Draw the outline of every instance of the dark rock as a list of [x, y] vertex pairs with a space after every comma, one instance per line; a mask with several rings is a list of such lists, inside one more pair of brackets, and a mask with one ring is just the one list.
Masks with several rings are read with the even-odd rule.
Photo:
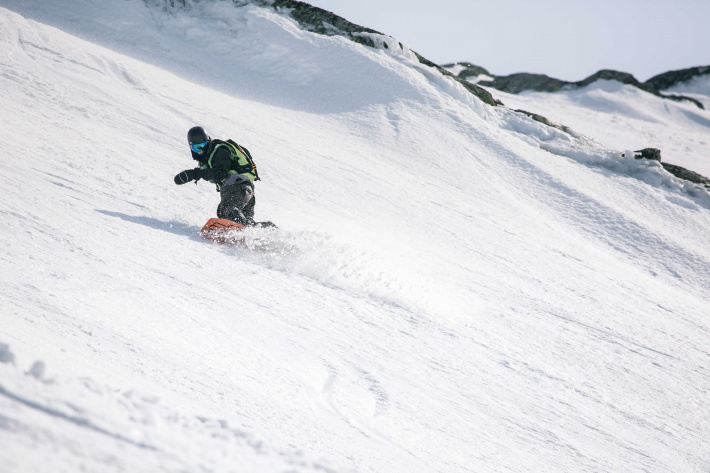
[[556, 128], [567, 133], [569, 130], [569, 128], [563, 125], [556, 124], [545, 117], [534, 113], [519, 109], [513, 111], [524, 114], [529, 117], [536, 121], [544, 124], [551, 127]]
[[703, 185], [706, 189], [710, 190], [710, 179], [707, 178], [699, 174], [679, 166], [667, 163], [661, 163], [661, 164], [665, 170], [677, 177], [697, 184]]
[[[597, 80], [603, 79], [610, 80], [614, 80], [626, 84], [631, 85], [657, 96], [676, 101], [688, 101], [693, 103], [700, 108], [705, 109], [702, 103], [690, 97], [679, 95], [666, 95], [661, 93], [659, 88], [651, 80], [641, 83], [631, 74], [609, 70], [602, 70], [580, 82], [574, 83], [575, 86], [584, 86], [592, 83]], [[666, 74], [674, 74], [672, 72]], [[707, 69], [710, 71], [710, 67]]]
[[572, 83], [575, 87], [583, 87], [599, 80], [613, 80], [624, 84], [631, 85], [646, 91], [655, 95], [660, 95], [656, 89], [652, 85], [640, 83], [632, 74], [611, 70], [601, 70], [596, 73], [581, 81]]
[[460, 66], [464, 67], [456, 76], [462, 79], [466, 80], [470, 77], [476, 77], [480, 75], [484, 75], [491, 76], [491, 75], [485, 68], [466, 62], [457, 63], [442, 65], [443, 68], [447, 69], [447, 70], [456, 66]]
[[657, 95], [661, 95], [652, 85], [640, 83], [633, 75], [627, 73], [611, 70], [601, 70], [581, 81], [575, 82], [569, 82], [552, 78], [546, 75], [538, 74], [519, 73], [506, 76], [496, 76], [493, 81], [481, 82], [480, 85], [489, 86], [510, 93], [516, 94], [527, 90], [531, 90], [543, 92], [556, 92], [566, 86], [573, 87], [583, 87], [593, 83], [599, 80], [612, 80], [637, 87], [648, 92]]
[[669, 88], [664, 84], [669, 84], [674, 80], [680, 82], [705, 73], [710, 73], [710, 66], [708, 66], [663, 74], [643, 83], [639, 82], [632, 74], [611, 70], [601, 70], [581, 81], [573, 82], [564, 81], [541, 74], [518, 73], [505, 76], [499, 76], [491, 75], [494, 79], [490, 81], [482, 81], [477, 84], [486, 87], [491, 87], [504, 92], [515, 94], [530, 90], [541, 92], [555, 92], [560, 90], [564, 87], [583, 87], [599, 80], [612, 80], [633, 86], [659, 97], [677, 101], [689, 101], [704, 110], [703, 104], [697, 100], [683, 95], [666, 95], [661, 93], [659, 85]]
[[432, 62], [413, 51], [420, 63], [436, 69], [444, 75], [453, 78], [463, 85], [468, 90], [488, 105], [494, 106], [503, 105], [503, 103], [492, 96], [488, 91], [457, 76], [440, 66]]
[[[485, 103], [489, 105], [494, 106], [505, 105], [499, 100], [494, 98], [491, 93], [477, 85], [464, 80], [459, 81], [466, 89], [477, 97]], [[448, 71], [444, 71], [445, 75], [447, 75]]]
[[[710, 75], [710, 66], [701, 66], [679, 70], [666, 72], [653, 77], [644, 83], [649, 84], [659, 91], [662, 91], [681, 83], [686, 82], [696, 77], [706, 75]], [[677, 101], [688, 101], [693, 103], [701, 109], [705, 108], [703, 104], [697, 100], [687, 96], [671, 94], [663, 94], [663, 97]]]
[[646, 159], [655, 160], [661, 162], [661, 150], [656, 148], [645, 148], [645, 149], [634, 151], [634, 153], [641, 153], [635, 156], [636, 159]]
[[663, 91], [677, 84], [688, 81], [698, 76], [710, 74], [710, 66], [699, 66], [701, 67], [696, 67], [673, 71], [666, 72], [655, 76], [645, 82], [645, 83], [653, 86], [656, 90]]
[[350, 22], [328, 11], [297, 0], [276, 0], [272, 2], [266, 1], [263, 2], [264, 6], [270, 6], [276, 9], [288, 9], [290, 16], [296, 20], [301, 26], [308, 30], [319, 34], [331, 36], [338, 35], [343, 35], [354, 41], [374, 48], [375, 46], [371, 39], [362, 36], [358, 36], [357, 33], [366, 33], [383, 34], [377, 31]]
[[699, 108], [704, 110], [705, 108], [703, 104], [699, 101], [691, 97], [680, 95], [666, 94], [662, 94], [661, 97], [680, 102], [684, 101], [691, 102]]
[[661, 150], [656, 148], [645, 148], [645, 149], [634, 151], [636, 159], [647, 159], [659, 161], [664, 169], [673, 175], [679, 178], [698, 184], [703, 185], [705, 188], [710, 189], [710, 179], [707, 178], [697, 173], [676, 165], [665, 163], [661, 161]]
[[478, 83], [483, 86], [488, 86], [506, 92], [516, 94], [528, 90], [532, 90], [544, 92], [554, 92], [559, 90], [570, 83], [539, 74], [519, 73], [506, 76], [495, 76], [493, 81], [482, 81]]

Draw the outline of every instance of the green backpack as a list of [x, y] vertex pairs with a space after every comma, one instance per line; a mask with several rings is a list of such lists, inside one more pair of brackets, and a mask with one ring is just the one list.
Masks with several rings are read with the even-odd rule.
[[211, 157], [219, 146], [226, 146], [230, 152], [232, 161], [229, 172], [232, 173], [242, 174], [254, 181], [260, 180], [258, 175], [257, 168], [248, 150], [230, 139], [225, 141], [214, 139], [215, 145], [214, 149], [210, 156]]

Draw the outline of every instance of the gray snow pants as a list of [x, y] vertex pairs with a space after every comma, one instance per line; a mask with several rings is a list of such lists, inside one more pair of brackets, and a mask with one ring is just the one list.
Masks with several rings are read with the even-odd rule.
[[251, 180], [244, 176], [237, 174], [232, 174], [223, 183], [220, 190], [221, 201], [217, 209], [217, 217], [233, 221], [240, 224], [245, 225], [253, 224], [254, 210], [255, 205], [254, 186]]

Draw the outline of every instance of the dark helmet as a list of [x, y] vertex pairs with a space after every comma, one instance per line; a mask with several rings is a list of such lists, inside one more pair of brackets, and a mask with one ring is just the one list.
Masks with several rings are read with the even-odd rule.
[[202, 147], [195, 146], [205, 142], [209, 142], [205, 149], [208, 152], [211, 148], [212, 144], [210, 138], [202, 127], [197, 126], [192, 128], [188, 131], [187, 138], [188, 142], [191, 147], [193, 152], [198, 152], [202, 150]]
[[206, 141], [210, 141], [210, 138], [205, 131], [203, 127], [197, 126], [192, 128], [188, 132], [187, 137], [189, 145], [200, 143], [202, 143]]

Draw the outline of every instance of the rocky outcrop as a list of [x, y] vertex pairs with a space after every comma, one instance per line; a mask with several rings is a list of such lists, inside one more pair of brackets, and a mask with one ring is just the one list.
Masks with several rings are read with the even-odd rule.
[[[490, 76], [490, 74], [487, 70], [482, 67], [474, 65], [470, 63], [458, 63], [457, 65], [463, 68], [457, 76], [462, 79], [467, 80], [471, 77], [486, 76]], [[451, 65], [443, 65], [442, 67], [448, 70], [448, 68], [455, 65], [449, 64]]]
[[[680, 95], [664, 94], [660, 91], [668, 88], [674, 84], [688, 80], [696, 76], [710, 73], [710, 66], [706, 66], [678, 71], [673, 71], [656, 76], [643, 83], [639, 82], [632, 74], [611, 70], [601, 70], [581, 81], [575, 82], [564, 81], [541, 74], [518, 73], [505, 76], [496, 76], [488, 73], [494, 80], [483, 80], [476, 83], [481, 86], [490, 87], [509, 93], [516, 94], [529, 90], [543, 92], [555, 92], [565, 88], [574, 88], [583, 87], [599, 80], [613, 80], [630, 85], [662, 98], [678, 101], [690, 101], [703, 110], [703, 104], [694, 98]], [[457, 75], [461, 78], [475, 77], [479, 75], [477, 71], [486, 69], [467, 63], [457, 63], [441, 66], [447, 69], [451, 69], [455, 66], [465, 66]]]
[[526, 90], [532, 90], [546, 92], [554, 92], [559, 90], [567, 84], [566, 82], [540, 74], [518, 73], [507, 76], [495, 76], [494, 80], [490, 81], [482, 81], [478, 83], [483, 86], [489, 86], [508, 93], [516, 94]]
[[560, 130], [567, 133], [569, 132], [569, 127], [555, 123], [545, 117], [541, 115], [526, 111], [518, 108], [515, 112], [521, 113], [538, 122], [546, 125]]
[[689, 181], [703, 186], [710, 191], [710, 179], [707, 178], [695, 172], [679, 166], [668, 163], [662, 162], [661, 157], [661, 150], [656, 148], [645, 148], [645, 149], [634, 151], [634, 155], [635, 159], [648, 159], [655, 160], [661, 163], [662, 167], [671, 174], [681, 179]]
[[[363, 44], [367, 46], [375, 48], [376, 46], [373, 40], [369, 37], [365, 35], [360, 35], [357, 33], [369, 33], [383, 35], [378, 31], [352, 23], [326, 10], [311, 5], [307, 3], [294, 0], [280, 0], [270, 1], [266, 0], [261, 3], [265, 6], [270, 6], [278, 10], [287, 9], [291, 17], [297, 21], [303, 28], [318, 34], [331, 36], [335, 35], [344, 36], [357, 43]], [[387, 48], [386, 43], [383, 47]]]
[[661, 94], [652, 86], [639, 82], [632, 74], [611, 70], [601, 70], [596, 73], [581, 81], [571, 83], [571, 85], [578, 87], [583, 87], [599, 80], [613, 80], [624, 84], [631, 85], [645, 91], [657, 95]]
[[710, 190], [710, 179], [707, 178], [699, 174], [679, 166], [667, 163], [660, 162], [665, 170], [677, 177], [697, 184], [703, 185], [706, 189]]
[[704, 75], [710, 75], [710, 66], [702, 66], [700, 67], [696, 67], [673, 71], [671, 71], [657, 75], [645, 82], [654, 86], [657, 90], [662, 91], [670, 88], [677, 84], [688, 81], [696, 77]]
[[656, 148], [644, 148], [646, 149], [638, 150], [634, 151], [634, 155], [635, 159], [648, 159], [657, 161], [661, 163], [661, 150]]

